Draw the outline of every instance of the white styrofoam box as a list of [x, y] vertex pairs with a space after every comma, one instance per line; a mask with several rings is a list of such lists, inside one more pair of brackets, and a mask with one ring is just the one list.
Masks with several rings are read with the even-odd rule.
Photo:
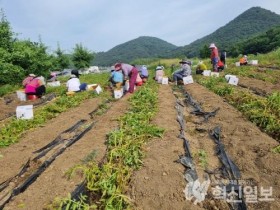
[[52, 82], [48, 82], [47, 85], [48, 86], [53, 87], [57, 87], [61, 85], [60, 81], [56, 81]]
[[204, 75], [202, 76], [210, 76], [211, 74], [211, 70], [204, 70], [202, 74]]
[[192, 84], [194, 81], [193, 82], [193, 77], [190, 75], [191, 76], [183, 77], [183, 81], [184, 85], [188, 84]]
[[161, 76], [159, 76], [157, 82], [158, 80], [158, 84], [159, 82], [161, 85], [163, 77]]
[[235, 64], [236, 66], [240, 66], [240, 62], [236, 62]]
[[251, 60], [250, 59], [249, 64], [254, 65], [258, 65], [258, 60]]
[[118, 90], [116, 88], [114, 91], [114, 98], [118, 99], [122, 97], [123, 95], [123, 88], [122, 88]]
[[95, 89], [95, 91], [98, 95], [99, 94], [102, 92], [102, 89], [99, 84]]
[[26, 95], [24, 91], [19, 90], [17, 91], [16, 91], [18, 99], [21, 101], [26, 101]]
[[32, 119], [33, 117], [33, 105], [26, 105], [22, 106], [17, 106], [16, 111], [17, 120], [18, 119]]
[[226, 75], [225, 76], [226, 81], [230, 81], [228, 80], [232, 77], [237, 77], [234, 75], [228, 75], [230, 74]]
[[219, 73], [217, 72], [211, 72], [211, 74], [210, 75], [215, 77], [219, 77]]
[[230, 77], [228, 83], [229, 84], [237, 86], [239, 79], [236, 77]]
[[168, 77], [163, 77], [162, 80], [162, 84], [168, 84]]

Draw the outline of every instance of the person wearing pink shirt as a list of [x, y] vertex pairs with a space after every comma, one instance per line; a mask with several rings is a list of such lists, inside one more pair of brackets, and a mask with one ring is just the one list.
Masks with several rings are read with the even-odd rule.
[[121, 69], [124, 75], [125, 79], [129, 79], [129, 88], [128, 92], [133, 94], [135, 86], [138, 73], [138, 72], [137, 68], [129, 64], [123, 63], [116, 63], [115, 66], [114, 66], [117, 71]]
[[35, 95], [39, 97], [40, 97], [46, 92], [46, 88], [43, 84], [41, 80], [37, 78], [35, 78], [30, 81], [30, 82], [26, 84], [25, 89], [25, 93], [28, 95]]

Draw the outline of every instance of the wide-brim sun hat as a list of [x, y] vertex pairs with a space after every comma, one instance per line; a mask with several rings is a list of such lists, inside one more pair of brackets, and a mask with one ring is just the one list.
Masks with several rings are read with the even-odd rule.
[[191, 65], [191, 61], [185, 59], [181, 59], [183, 60], [178, 63], [182, 64], [186, 64]]
[[156, 70], [162, 70], [163, 69], [162, 66], [158, 66], [157, 65]]
[[216, 47], [214, 43], [211, 43], [209, 47], [210, 48], [215, 48]]

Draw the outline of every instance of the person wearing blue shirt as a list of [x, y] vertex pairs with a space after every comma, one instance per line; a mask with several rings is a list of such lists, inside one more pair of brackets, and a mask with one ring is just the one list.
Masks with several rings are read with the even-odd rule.
[[111, 84], [111, 87], [116, 86], [122, 86], [124, 79], [124, 78], [123, 74], [121, 70], [122, 69], [118, 70], [111, 71], [111, 76], [110, 80]]

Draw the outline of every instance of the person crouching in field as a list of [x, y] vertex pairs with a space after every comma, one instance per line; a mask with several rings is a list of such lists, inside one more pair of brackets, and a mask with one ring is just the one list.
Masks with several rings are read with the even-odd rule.
[[140, 77], [141, 77], [143, 82], [145, 83], [147, 81], [148, 77], [148, 70], [146, 66], [145, 65], [141, 65], [143, 66], [140, 68]]
[[129, 88], [128, 92], [133, 94], [135, 86], [138, 73], [138, 72], [137, 68], [129, 64], [123, 63], [116, 63], [115, 66], [114, 66], [116, 71], [121, 70], [122, 70], [123, 74], [124, 74], [124, 78], [125, 80], [129, 79]]
[[36, 76], [35, 74], [29, 74], [22, 82], [23, 87], [25, 87], [29, 82], [33, 80]]
[[205, 64], [204, 65], [203, 61], [199, 61], [196, 68], [196, 74], [202, 74], [204, 70], [207, 70], [207, 68]]
[[154, 78], [157, 82], [161, 82], [161, 81], [165, 74], [164, 73], [164, 67], [162, 66], [158, 66], [156, 67], [156, 71], [155, 78]]
[[79, 78], [77, 78], [77, 76], [73, 74], [71, 74], [69, 79], [66, 84], [67, 90], [69, 92], [78, 92], [86, 90], [87, 85], [86, 83], [82, 83], [81, 85]]
[[124, 79], [123, 74], [121, 70], [121, 69], [117, 70], [113, 70], [111, 73], [111, 77], [110, 79], [111, 85], [111, 87], [115, 87], [120, 88], [122, 86]]
[[34, 76], [33, 79], [28, 82], [25, 86], [25, 91], [26, 95], [35, 95], [39, 98], [43, 96], [42, 95], [46, 93], [46, 88], [41, 79], [37, 78], [34, 74], [30, 76]]
[[183, 77], [186, 77], [191, 75], [191, 61], [188, 61], [184, 59], [178, 63], [182, 64], [181, 65], [181, 68], [174, 72], [173, 75], [173, 81], [175, 84], [176, 86], [178, 83], [178, 81], [183, 81]]
[[246, 55], [245, 55], [241, 58], [240, 59], [239, 63], [240, 61], [240, 65], [247, 65], [248, 63], [248, 59]]
[[224, 70], [224, 63], [220, 60], [219, 59], [217, 66], [219, 72]]

